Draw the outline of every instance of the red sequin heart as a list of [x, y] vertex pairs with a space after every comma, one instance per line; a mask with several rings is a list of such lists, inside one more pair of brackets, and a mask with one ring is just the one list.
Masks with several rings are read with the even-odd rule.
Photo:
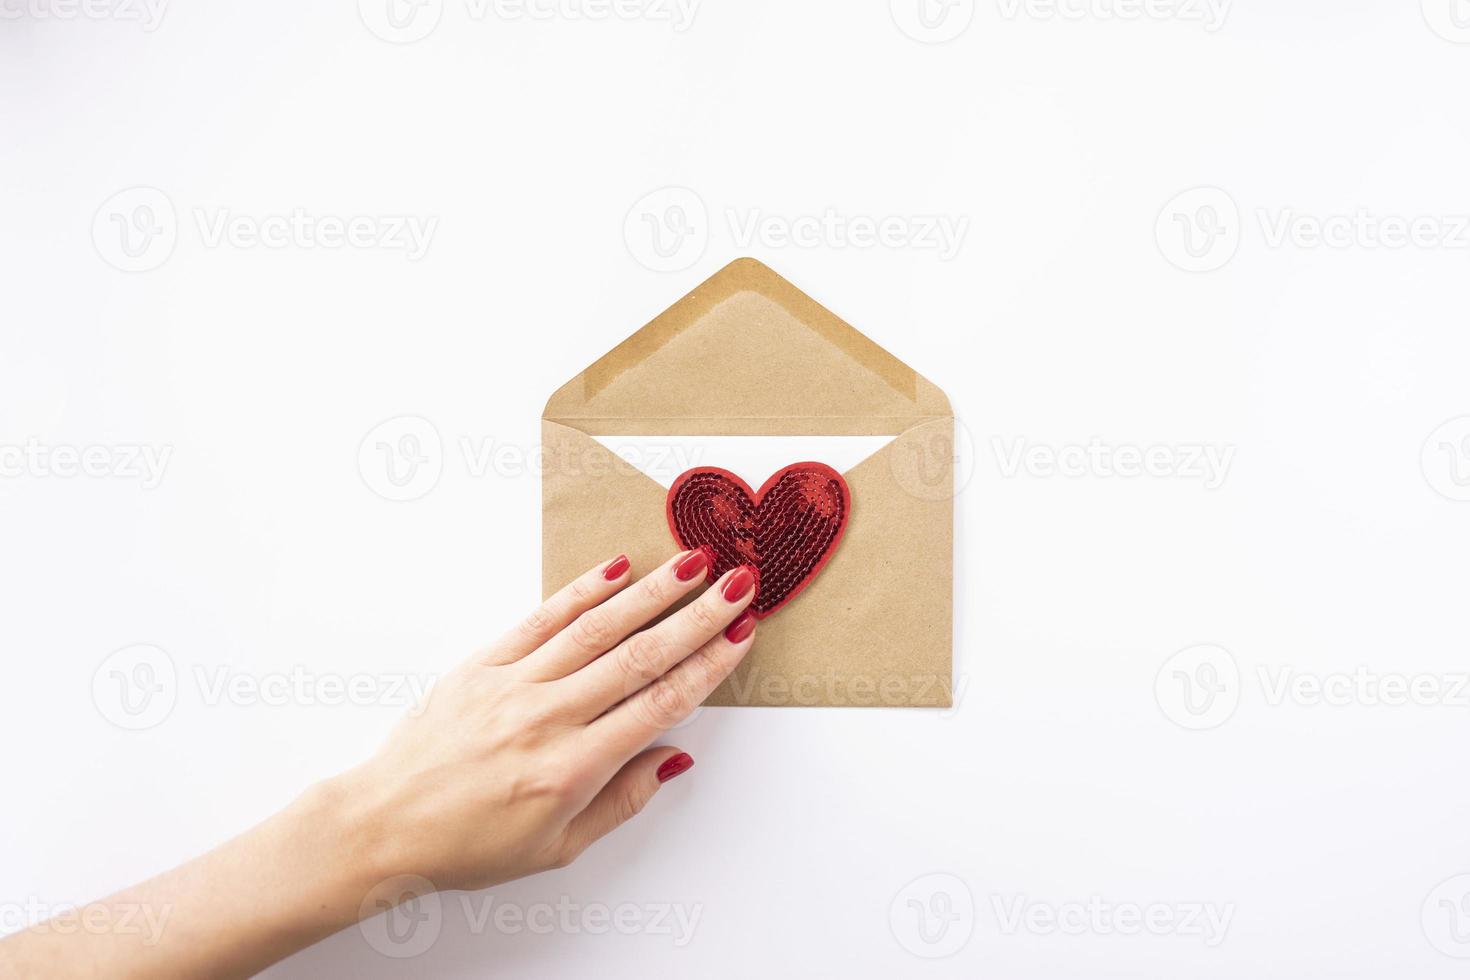
[[689, 470], [675, 480], [667, 497], [666, 515], [675, 538], [683, 549], [704, 547], [712, 553], [710, 580], [744, 563], [757, 571], [757, 595], [750, 607], [759, 619], [769, 615], [800, 593], [831, 558], [844, 532], [851, 509], [850, 491], [841, 475], [823, 463], [803, 462], [782, 467], [754, 494], [743, 480], [726, 470], [706, 467]]

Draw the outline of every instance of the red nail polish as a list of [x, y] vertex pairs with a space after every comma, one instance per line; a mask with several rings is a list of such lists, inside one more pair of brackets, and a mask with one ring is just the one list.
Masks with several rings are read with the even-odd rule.
[[725, 637], [729, 642], [737, 644], [748, 638], [754, 632], [756, 621], [753, 612], [748, 608], [740, 613], [729, 625], [725, 631]]
[[604, 571], [604, 578], [609, 581], [614, 581], [623, 575], [630, 567], [630, 561], [626, 555], [620, 555], [609, 564]]
[[682, 752], [671, 757], [659, 766], [656, 773], [659, 782], [664, 783], [683, 773], [692, 767], [694, 759], [688, 754]]
[[748, 566], [741, 566], [733, 572], [724, 585], [722, 594], [725, 600], [732, 603], [742, 600], [751, 590], [755, 584], [756, 578], [754, 570]]
[[693, 552], [681, 561], [675, 568], [675, 577], [680, 581], [689, 581], [706, 570], [709, 564], [709, 554], [702, 548]]

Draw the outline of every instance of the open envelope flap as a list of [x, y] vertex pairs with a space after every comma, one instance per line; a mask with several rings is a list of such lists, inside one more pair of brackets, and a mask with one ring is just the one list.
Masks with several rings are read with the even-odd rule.
[[744, 257], [729, 264], [554, 393], [542, 416], [594, 435], [766, 435], [843, 434], [896, 435], [925, 420], [951, 417], [949, 401], [937, 387], [758, 261]]

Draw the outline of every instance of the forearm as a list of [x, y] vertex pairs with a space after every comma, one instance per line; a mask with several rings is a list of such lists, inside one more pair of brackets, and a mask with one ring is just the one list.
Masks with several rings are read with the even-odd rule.
[[275, 816], [226, 844], [166, 874], [79, 910], [77, 914], [42, 923], [0, 942], [0, 974], [18, 977], [101, 978], [246, 977], [356, 921], [365, 898], [381, 878], [376, 874], [370, 821], [354, 811], [356, 804], [336, 781], [316, 786]]
[[439, 679], [430, 698], [400, 724], [381, 751], [357, 768], [316, 786], [285, 810], [233, 841], [161, 877], [83, 909], [65, 929], [60, 916], [0, 942], [0, 980], [26, 978], [231, 978], [248, 976], [360, 919], [434, 888], [479, 889], [563, 865], [642, 809], [663, 782], [690, 768], [690, 756], [668, 746], [647, 748], [665, 730], [680, 723], [726, 678], [753, 644], [756, 570], [741, 566], [668, 615], [664, 614], [704, 584], [710, 557], [697, 548], [671, 557], [634, 588], [626, 555], [594, 565], [497, 642]]

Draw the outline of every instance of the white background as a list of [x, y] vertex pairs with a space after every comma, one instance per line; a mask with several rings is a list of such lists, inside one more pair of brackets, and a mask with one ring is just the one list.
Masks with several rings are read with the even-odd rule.
[[[1470, 935], [1470, 786], [1464, 775], [1467, 551], [1470, 529], [1466, 303], [1470, 48], [1449, 1], [1238, 0], [1221, 23], [1162, 0], [1143, 8], [966, 0], [931, 7], [928, 30], [911, 4], [705, 0], [685, 25], [646, 5], [629, 18], [434, 1], [391, 26], [382, 2], [170, 4], [155, 23], [113, 0], [81, 12], [49, 0], [4, 0], [0, 32], [0, 447], [0, 611], [5, 790], [0, 816], [0, 901], [8, 932], [31, 910], [93, 898], [208, 849], [374, 749], [400, 709], [210, 696], [217, 680], [430, 676], [500, 630], [538, 598], [539, 481], [526, 470], [543, 401], [554, 388], [734, 256], [757, 255], [948, 391], [971, 437], [957, 516], [955, 710], [708, 710], [675, 736], [698, 765], [571, 869], [494, 889], [495, 903], [697, 910], [691, 942], [649, 927], [630, 935], [476, 928], [447, 897], [436, 942], [414, 960], [387, 959], [354, 928], [272, 970], [272, 977], [810, 976], [1151, 977], [1463, 976]], [[269, 247], [207, 233], [222, 214], [251, 226], [300, 209], [305, 219], [436, 220], [426, 251], [412, 259], [393, 239], [327, 249], [297, 235]], [[133, 669], [134, 644], [152, 645], [169, 715], [137, 732], [94, 672]], [[1362, 668], [1371, 679], [1427, 677], [1428, 704], [1394, 704], [1354, 686], [1335, 704], [1275, 690], [1281, 677], [1325, 681]], [[1063, 476], [1043, 460], [1096, 439], [1103, 450], [1170, 446], [1158, 475], [1123, 476], [1093, 460]], [[1087, 905], [1161, 907], [1159, 935], [1088, 917], [1051, 931], [1044, 916]], [[395, 488], [367, 437], [424, 434], [420, 475]], [[886, 244], [845, 233], [794, 245], [779, 234], [831, 213], [848, 223], [897, 218]], [[103, 446], [92, 477], [14, 454]], [[123, 465], [130, 445], [171, 454], [156, 487]], [[957, 252], [907, 234], [936, 217], [965, 224]], [[1375, 226], [1427, 216], [1419, 243], [1385, 248]], [[1186, 463], [1192, 446], [1231, 454], [1223, 480], [1208, 481]], [[1191, 903], [1230, 915], [1223, 938], [1185, 922]], [[1312, 243], [1313, 221], [1346, 233], [1332, 246]]]

